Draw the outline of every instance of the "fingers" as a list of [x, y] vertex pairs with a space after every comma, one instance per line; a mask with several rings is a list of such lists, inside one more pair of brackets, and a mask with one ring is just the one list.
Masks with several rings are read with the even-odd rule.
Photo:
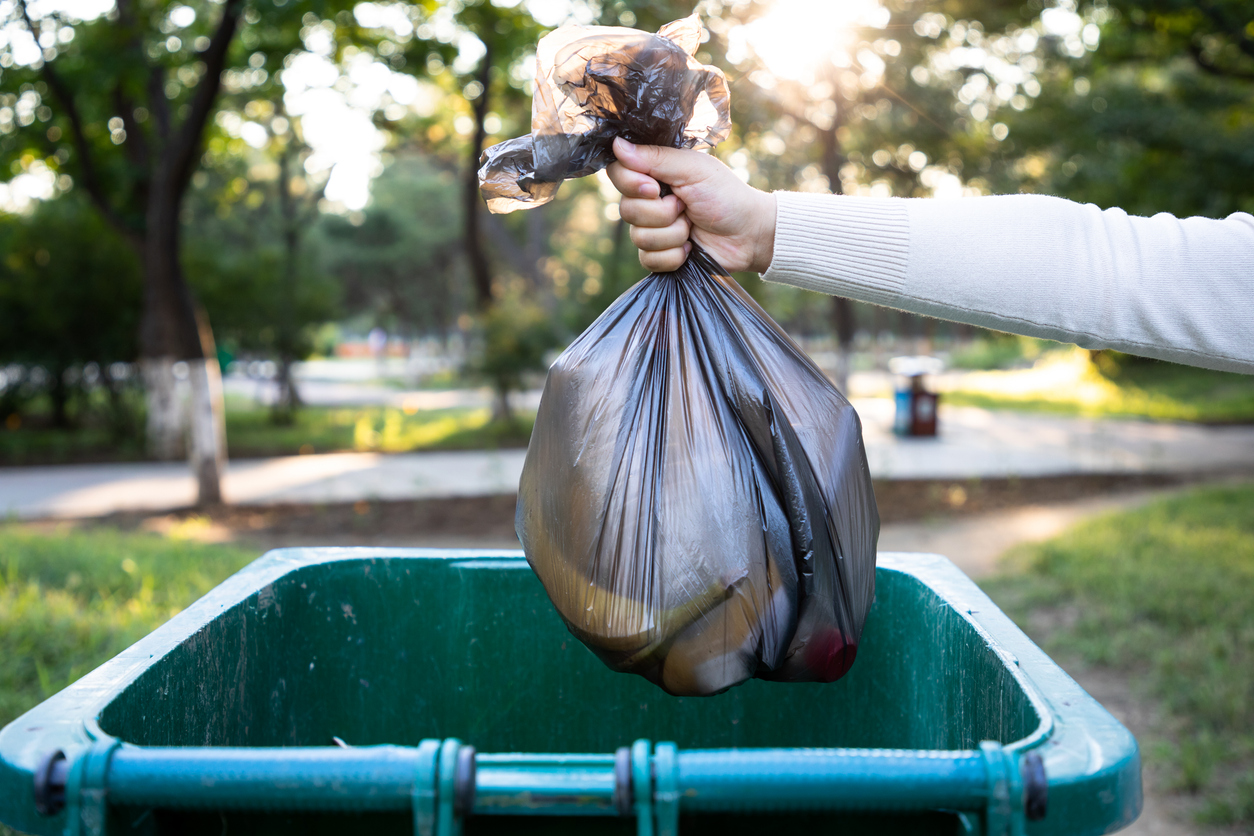
[[669, 272], [679, 269], [686, 259], [692, 248], [691, 243], [686, 243], [682, 246], [654, 252], [639, 250], [639, 262], [647, 269], [653, 272]]
[[689, 238], [691, 234], [691, 225], [687, 217], [683, 215], [684, 205], [674, 195], [661, 199], [651, 199], [624, 198], [621, 202], [621, 216], [630, 224], [629, 231], [632, 242], [638, 249], [641, 264], [653, 272], [667, 272], [675, 270], [683, 263], [691, 249]]
[[[691, 251], [691, 224], [684, 214], [685, 204], [674, 194], [660, 199], [659, 180], [673, 185], [698, 180], [712, 159], [696, 152], [633, 145], [616, 138], [614, 148], [618, 161], [607, 168], [612, 185], [623, 195], [620, 205], [620, 217], [630, 225], [631, 240], [638, 249], [641, 264], [652, 272], [669, 272], [680, 268]], [[691, 168], [698, 167], [697, 177], [691, 177]]]
[[620, 163], [613, 163], [607, 169], [607, 173], [613, 185], [624, 197], [648, 199], [657, 199], [660, 194], [660, 187], [657, 181], [647, 175], [627, 168]]
[[[697, 151], [653, 146], [635, 145], [617, 137], [612, 146], [621, 169], [641, 175], [646, 175], [654, 181], [667, 183], [674, 187], [679, 187], [700, 181], [712, 175], [722, 165], [710, 156]], [[624, 177], [625, 182], [640, 183], [637, 179]]]
[[620, 215], [629, 225], [656, 228], [670, 226], [680, 217], [685, 208], [683, 204], [676, 196], [671, 195], [661, 199], [623, 198], [620, 202]]
[[630, 239], [640, 250], [650, 252], [660, 252], [675, 248], [681, 248], [689, 239], [691, 232], [690, 224], [685, 217], [679, 217], [674, 222], [667, 226], [659, 228], [653, 228], [642, 226], [630, 226]]

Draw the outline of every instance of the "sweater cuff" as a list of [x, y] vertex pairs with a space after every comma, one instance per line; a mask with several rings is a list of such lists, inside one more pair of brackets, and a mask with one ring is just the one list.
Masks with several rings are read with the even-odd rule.
[[909, 218], [905, 199], [856, 197], [779, 191], [775, 193], [777, 212], [773, 259], [764, 280], [883, 305], [891, 305], [902, 294], [905, 284], [909, 250]]

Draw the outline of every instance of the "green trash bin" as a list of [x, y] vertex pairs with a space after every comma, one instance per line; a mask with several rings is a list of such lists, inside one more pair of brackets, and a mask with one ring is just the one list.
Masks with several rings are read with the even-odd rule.
[[1135, 739], [1031, 642], [951, 562], [934, 555], [880, 554], [875, 601], [852, 672], [835, 684], [746, 683], [714, 698], [674, 698], [640, 678], [612, 673], [567, 632], [520, 552], [294, 548], [268, 553], [126, 651], [0, 731], [0, 820], [24, 832], [46, 834], [479, 833], [759, 834], [765, 832], [849, 833], [1100, 834], [1133, 822], [1141, 807], [1140, 763]]

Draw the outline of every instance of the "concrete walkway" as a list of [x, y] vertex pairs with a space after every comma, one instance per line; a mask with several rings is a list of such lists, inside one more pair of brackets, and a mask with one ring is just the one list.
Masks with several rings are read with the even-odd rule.
[[[942, 436], [936, 439], [901, 439], [891, 434], [892, 403], [881, 398], [854, 401], [862, 417], [871, 473], [877, 479], [954, 479], [1096, 473], [1216, 473], [1254, 470], [1254, 426], [1216, 427], [1117, 420], [1085, 420], [967, 408], [941, 408]], [[362, 499], [404, 499], [501, 494], [515, 492], [525, 455], [523, 450], [395, 454], [345, 453], [232, 461], [223, 490], [230, 501], [242, 504], [350, 502]], [[180, 463], [133, 463], [12, 468], [0, 468], [0, 517], [95, 516], [123, 510], [161, 510], [185, 507], [194, 502], [194, 485], [187, 467]], [[945, 553], [947, 549], [919, 544], [918, 548]]]
[[938, 439], [898, 438], [891, 433], [892, 403], [885, 399], [854, 400], [862, 420], [871, 473], [878, 479], [938, 479], [984, 477], [1022, 477], [1093, 473], [1170, 473], [1238, 470], [1254, 468], [1254, 426], [1210, 426], [1107, 419], [1081, 419], [1038, 414], [987, 410], [971, 407], [941, 407], [939, 424], [942, 434]]
[[[344, 453], [232, 461], [222, 490], [230, 502], [241, 504], [308, 503], [339, 503], [367, 499], [391, 500], [504, 494], [516, 491], [526, 451], [522, 450], [398, 454]], [[97, 516], [117, 511], [156, 511], [185, 507], [195, 502], [195, 486], [187, 465], [175, 462], [0, 468], [0, 515], [28, 518]]]

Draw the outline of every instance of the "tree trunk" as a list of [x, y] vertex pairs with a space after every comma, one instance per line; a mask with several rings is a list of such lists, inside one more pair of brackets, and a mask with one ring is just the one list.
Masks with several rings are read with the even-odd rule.
[[539, 291], [543, 288], [545, 276], [542, 267], [548, 235], [545, 207], [538, 207], [527, 211], [525, 219], [526, 238], [524, 246], [524, 255], [527, 266], [527, 276], [534, 290]]
[[172, 356], [141, 359], [141, 367], [145, 389], [147, 411], [146, 426], [146, 441], [150, 455], [160, 460], [167, 461], [181, 458], [185, 449], [184, 442], [186, 426], [185, 414], [174, 371], [175, 360]]
[[179, 252], [178, 190], [166, 171], [159, 170], [150, 190], [143, 249], [144, 299], [140, 338], [148, 395], [149, 448], [160, 458], [169, 458], [181, 445], [183, 434], [183, 410], [174, 394], [173, 363], [180, 361], [187, 362], [192, 411], [188, 451], [198, 486], [198, 505], [221, 503], [221, 476], [225, 461], [225, 430], [220, 371], [207, 319], [198, 313], [180, 267]]
[[101, 364], [101, 376], [109, 399], [108, 423], [111, 440], [118, 444], [135, 436], [135, 428], [134, 416], [128, 406], [124, 390], [124, 378], [115, 377], [113, 373], [114, 364]]
[[299, 231], [295, 205], [290, 189], [289, 146], [285, 144], [279, 156], [279, 201], [284, 243], [284, 253], [277, 344], [279, 359], [278, 390], [277, 399], [272, 411], [272, 419], [278, 424], [289, 425], [293, 422], [300, 400], [291, 372], [296, 352], [295, 302], [299, 248]]
[[475, 128], [469, 151], [463, 187], [464, 235], [464, 246], [475, 290], [477, 307], [481, 312], [490, 307], [492, 302], [492, 283], [491, 270], [483, 244], [481, 224], [482, 201], [478, 181], [479, 159], [487, 138], [485, 122], [488, 112], [490, 73], [492, 54], [489, 46], [482, 58], [477, 78], [483, 90], [473, 104]]
[[499, 382], [494, 388], [492, 419], [494, 423], [511, 424], [514, 418], [509, 399], [509, 387]]
[[303, 405], [293, 375], [294, 362], [290, 356], [281, 357], [279, 362], [276, 382], [278, 386], [277, 400], [274, 409], [274, 416], [276, 423], [283, 425], [289, 425], [293, 423], [296, 411]]
[[[842, 297], [832, 297], [831, 318], [836, 344], [836, 367], [834, 373], [834, 384], [843, 393], [847, 393], [854, 335], [854, 318], [852, 304], [849, 299]], [[822, 132], [822, 168], [833, 194], [839, 194], [843, 191], [840, 178], [840, 171], [847, 159], [840, 144], [838, 133], [847, 104], [837, 93], [835, 97], [836, 113], [828, 129]]]
[[836, 387], [847, 396], [855, 326], [853, 306], [849, 299], [842, 297], [833, 297], [831, 311], [833, 328], [836, 338], [836, 365], [834, 380]]
[[199, 506], [222, 503], [221, 478], [225, 463], [225, 440], [223, 391], [219, 365], [215, 357], [188, 362], [191, 390], [191, 438], [190, 463], [197, 482]]
[[67, 368], [58, 364], [48, 370], [50, 388], [49, 393], [52, 409], [52, 426], [58, 429], [68, 429], [70, 425], [68, 407], [70, 388], [66, 381]]

